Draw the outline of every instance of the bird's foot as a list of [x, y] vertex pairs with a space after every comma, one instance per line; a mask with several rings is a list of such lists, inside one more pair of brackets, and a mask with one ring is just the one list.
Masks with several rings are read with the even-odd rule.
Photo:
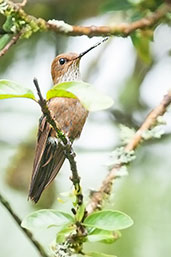
[[59, 142], [58, 143], [58, 139], [55, 137], [48, 137], [48, 143], [52, 145], [53, 147], [57, 147]]
[[68, 137], [65, 135], [66, 142], [64, 143], [65, 142], [60, 139], [60, 143], [63, 147], [64, 148], [66, 149], [67, 147], [68, 149], [72, 147], [72, 143], [69, 138], [70, 137]]
[[65, 145], [62, 141], [60, 142], [64, 149], [65, 156], [66, 155], [69, 153], [69, 155], [73, 157], [73, 159], [76, 155], [72, 147], [72, 141], [66, 136], [65, 135], [66, 141]]

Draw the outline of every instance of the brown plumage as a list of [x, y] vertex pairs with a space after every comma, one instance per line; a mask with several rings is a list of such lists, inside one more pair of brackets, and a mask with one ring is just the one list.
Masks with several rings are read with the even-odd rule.
[[[33, 173], [32, 175], [29, 196], [36, 203], [39, 199], [43, 190], [51, 183], [59, 171], [65, 159], [65, 157], [62, 146], [58, 143], [56, 137], [56, 133], [46, 120], [46, 117], [42, 117], [40, 121], [37, 140], [35, 157], [33, 167]], [[72, 141], [80, 136], [83, 127], [88, 114], [87, 110], [84, 108], [78, 99], [60, 97], [56, 97], [49, 100], [48, 105], [50, 111], [53, 118], [56, 122], [57, 127], [64, 132], [67, 137]], [[57, 56], [53, 62], [51, 71], [54, 84], [57, 84], [62, 82], [67, 81], [79, 80], [80, 76], [79, 71], [79, 61], [78, 54], [70, 53]], [[60, 64], [59, 60], [63, 59], [66, 60], [66, 63]]]
[[[29, 196], [34, 202], [38, 201], [43, 191], [53, 180], [59, 171], [65, 159], [65, 157], [62, 146], [58, 143], [55, 130], [51, 127], [44, 116], [40, 120], [37, 142], [36, 146], [35, 157], [33, 166], [33, 170], [29, 192]], [[47, 103], [52, 116], [55, 121], [58, 128], [73, 142], [74, 139], [79, 137], [81, 133], [83, 127], [88, 114], [88, 112], [82, 105], [78, 99], [59, 97], [50, 99]], [[52, 75], [53, 83], [56, 84], [66, 81], [80, 80], [79, 63], [82, 56], [83, 56], [92, 49], [102, 43], [100, 42], [80, 54], [73, 53], [63, 54], [57, 56], [52, 63], [51, 73]], [[107, 40], [105, 38], [102, 42]]]

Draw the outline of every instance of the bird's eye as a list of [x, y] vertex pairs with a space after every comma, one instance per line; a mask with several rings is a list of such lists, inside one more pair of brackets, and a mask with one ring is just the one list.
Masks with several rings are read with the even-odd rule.
[[62, 58], [60, 58], [59, 61], [60, 65], [63, 65], [66, 61], [66, 59]]

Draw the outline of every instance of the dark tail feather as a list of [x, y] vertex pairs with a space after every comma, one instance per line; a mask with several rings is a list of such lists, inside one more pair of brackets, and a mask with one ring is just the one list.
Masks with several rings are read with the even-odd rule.
[[30, 198], [36, 203], [39, 199], [43, 191], [53, 180], [56, 176], [60, 169], [65, 159], [65, 154], [64, 156], [63, 148], [60, 144], [56, 145], [49, 143], [47, 143], [39, 165], [38, 164], [37, 170], [35, 170], [32, 177], [31, 182], [29, 193], [29, 198]]

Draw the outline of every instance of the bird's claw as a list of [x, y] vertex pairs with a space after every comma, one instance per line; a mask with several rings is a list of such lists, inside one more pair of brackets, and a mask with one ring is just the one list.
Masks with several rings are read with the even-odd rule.
[[73, 152], [72, 144], [71, 140], [66, 136], [65, 137], [66, 141], [65, 145], [63, 141], [60, 142], [64, 149], [64, 152], [66, 156], [68, 153], [68, 151], [71, 157], [72, 155], [73, 159], [76, 155], [74, 151]]
[[68, 148], [68, 149], [72, 147], [72, 144], [70, 140], [66, 135], [65, 138], [65, 143], [63, 139], [62, 141], [60, 138], [60, 143], [63, 147], [64, 149]]
[[48, 143], [52, 145], [54, 147], [56, 147], [58, 144], [59, 143], [57, 138], [55, 137], [48, 137]]

